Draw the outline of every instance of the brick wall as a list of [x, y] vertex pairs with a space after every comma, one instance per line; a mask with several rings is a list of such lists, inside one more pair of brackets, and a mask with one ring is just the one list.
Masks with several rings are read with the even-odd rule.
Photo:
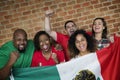
[[120, 32], [120, 0], [0, 0], [0, 45], [1, 45], [7, 41], [12, 39], [12, 35], [15, 29], [20, 28], [22, 28], [26, 30], [30, 39], [32, 39], [36, 32], [40, 30], [44, 30], [44, 15], [45, 11], [49, 9], [53, 9], [55, 11], [55, 15], [53, 17], [52, 15], [51, 21], [52, 29], [64, 33], [64, 25], [65, 21], [70, 20], [68, 19], [74, 20], [79, 28], [82, 27], [87, 30], [91, 30], [91, 25], [94, 18], [99, 17], [104, 17], [106, 20], [108, 25], [108, 29], [109, 33]]

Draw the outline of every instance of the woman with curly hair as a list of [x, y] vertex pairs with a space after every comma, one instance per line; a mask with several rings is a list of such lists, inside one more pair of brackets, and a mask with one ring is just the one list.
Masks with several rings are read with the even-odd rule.
[[73, 58], [85, 55], [89, 53], [95, 52], [97, 49], [95, 41], [93, 38], [93, 36], [92, 38], [89, 34], [85, 33], [87, 32], [85, 31], [81, 29], [82, 30], [78, 30], [73, 33], [70, 38], [68, 44], [68, 48], [71, 54], [71, 58]]

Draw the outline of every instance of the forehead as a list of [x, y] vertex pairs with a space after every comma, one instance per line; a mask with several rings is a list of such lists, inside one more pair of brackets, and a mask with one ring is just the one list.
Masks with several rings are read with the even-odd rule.
[[50, 38], [45, 34], [43, 34], [39, 36], [39, 39], [43, 39]]
[[100, 22], [101, 24], [102, 20], [101, 19], [97, 19], [96, 21], [95, 19], [95, 23]]
[[81, 40], [79, 39], [85, 38], [82, 34], [78, 34], [76, 37], [76, 40]]
[[66, 25], [66, 26], [75, 25], [73, 22], [68, 22]]
[[20, 32], [16, 33], [15, 32], [14, 38], [27, 38], [25, 34]]

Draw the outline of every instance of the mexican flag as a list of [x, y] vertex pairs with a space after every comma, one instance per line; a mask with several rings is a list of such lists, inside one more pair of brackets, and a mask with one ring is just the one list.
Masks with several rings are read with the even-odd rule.
[[56, 65], [56, 66], [39, 67], [29, 68], [21, 68], [13, 69], [12, 73], [13, 73], [11, 80], [120, 80], [120, 38], [116, 37], [115, 38], [115, 42], [110, 44], [110, 46], [94, 53], [91, 53], [89, 54], [78, 58], [72, 59], [70, 61]]

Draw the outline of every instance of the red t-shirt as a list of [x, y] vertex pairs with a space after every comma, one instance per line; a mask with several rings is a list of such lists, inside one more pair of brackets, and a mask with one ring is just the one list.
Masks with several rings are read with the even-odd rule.
[[[56, 65], [56, 62], [53, 60], [52, 55], [51, 53], [49, 60], [45, 60], [47, 59], [43, 56], [41, 51], [39, 50], [40, 51], [35, 51], [33, 55], [31, 66], [32, 67], [38, 67], [39, 65], [44, 66], [51, 66]], [[55, 50], [54, 46], [53, 48], [52, 46], [52, 53], [55, 53], [57, 56], [59, 63], [62, 62], [66, 61], [65, 60], [63, 51], [59, 50]]]
[[64, 51], [65, 55], [65, 60], [68, 61], [70, 60], [70, 54], [68, 52], [68, 44], [69, 36], [67, 35], [62, 34], [57, 32], [57, 42], [62, 45], [63, 48], [65, 52]]

